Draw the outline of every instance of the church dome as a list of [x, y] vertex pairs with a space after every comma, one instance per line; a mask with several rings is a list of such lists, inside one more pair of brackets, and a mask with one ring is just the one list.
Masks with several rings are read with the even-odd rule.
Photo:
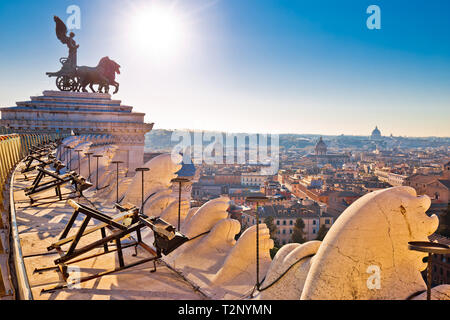
[[325, 143], [324, 142], [322, 137], [320, 137], [320, 139], [315, 148], [315, 151], [316, 155], [325, 155], [327, 151], [327, 147]]
[[377, 126], [375, 126], [377, 127], [373, 130], [371, 135], [372, 139], [377, 139], [381, 138], [381, 133]]

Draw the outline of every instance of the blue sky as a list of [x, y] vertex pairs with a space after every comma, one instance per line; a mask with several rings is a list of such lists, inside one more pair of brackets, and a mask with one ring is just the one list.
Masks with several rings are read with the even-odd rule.
[[[59, 70], [59, 58], [67, 55], [67, 49], [55, 38], [53, 14], [67, 20], [66, 8], [73, 3], [81, 8], [81, 30], [74, 30], [79, 45], [78, 64], [94, 66], [102, 56], [107, 55], [121, 64], [123, 73], [117, 77], [122, 87], [116, 98], [146, 113], [146, 121], [155, 123], [155, 128], [181, 128], [252, 132], [368, 135], [377, 124], [385, 135], [420, 136], [450, 136], [450, 34], [450, 1], [316, 0], [312, 1], [262, 0], [226, 0], [130, 1], [108, 0], [74, 1], [48, 0], [44, 1], [0, 1], [0, 106], [9, 106], [54, 87], [54, 78], [45, 77], [45, 72]], [[137, 17], [158, 7], [169, 8], [182, 33], [164, 54], [154, 55], [152, 46], [168, 33], [163, 30], [143, 30], [139, 35], [135, 26]], [[381, 30], [369, 30], [366, 26], [366, 8], [373, 3], [381, 8]]]

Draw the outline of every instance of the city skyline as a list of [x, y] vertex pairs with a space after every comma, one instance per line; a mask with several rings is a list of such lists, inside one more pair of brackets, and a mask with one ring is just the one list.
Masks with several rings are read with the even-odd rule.
[[[344, 133], [328, 134], [317, 133], [303, 132], [296, 133], [288, 132], [281, 132], [276, 134], [281, 135], [290, 135], [309, 136], [320, 137], [318, 136], [327, 137], [337, 137], [341, 136], [350, 137], [370, 137], [373, 130], [377, 127], [381, 132], [381, 136], [386, 138], [391, 137], [391, 134], [387, 134], [381, 130], [379, 126], [375, 126], [366, 133], [354, 134], [342, 134]], [[200, 132], [206, 133], [209, 132], [219, 132], [223, 134], [271, 134], [270, 132], [260, 131], [255, 132], [245, 131], [231, 131], [209, 130], [200, 129], [180, 128], [156, 128], [146, 134], [152, 134], [152, 132], [160, 130], [161, 131], [177, 131]], [[392, 137], [397, 138], [415, 138], [424, 139], [431, 138], [450, 139], [450, 136], [415, 136], [401, 135], [397, 136], [392, 134]]]
[[[310, 3], [286, 1], [259, 1], [257, 7], [251, 1], [166, 1], [167, 8], [158, 1], [109, 1], [107, 8], [104, 1], [65, 1], [38, 3], [27, 1], [0, 4], [1, 38], [0, 62], [3, 76], [0, 80], [0, 106], [7, 107], [50, 88], [56, 90], [54, 80], [45, 76], [45, 72], [59, 70], [58, 59], [68, 53], [55, 37], [53, 14], [67, 20], [67, 6], [76, 5], [81, 8], [81, 29], [74, 30], [79, 47], [78, 65], [94, 66], [102, 56], [108, 55], [122, 65], [122, 74], [117, 77], [122, 89], [114, 98], [146, 114], [146, 122], [155, 122], [155, 128], [191, 129], [230, 132], [335, 135], [368, 135], [377, 125], [385, 136], [434, 137], [449, 137], [450, 65], [450, 23], [444, 14], [450, 4], [440, 0], [432, 3], [393, 1], [342, 1], [337, 4], [327, 0]], [[381, 9], [381, 30], [370, 30], [366, 27], [367, 7], [376, 3]], [[159, 25], [166, 26], [164, 33], [156, 32]], [[148, 17], [159, 23], [147, 25]], [[167, 19], [154, 19], [167, 14]]]

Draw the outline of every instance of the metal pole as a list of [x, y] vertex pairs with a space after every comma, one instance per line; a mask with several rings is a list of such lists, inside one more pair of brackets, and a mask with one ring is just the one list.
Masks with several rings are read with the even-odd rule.
[[67, 165], [68, 167], [68, 146], [64, 146], [65, 152], [64, 150], [63, 156], [64, 154], [64, 160], [62, 160], [66, 162], [66, 166], [68, 169]]
[[141, 176], [142, 181], [141, 182], [141, 213], [144, 214], [144, 171], [142, 171]]
[[179, 182], [179, 191], [178, 212], [178, 231], [180, 231], [180, 226], [181, 222], [180, 218], [181, 204], [181, 190], [182, 182]]
[[408, 249], [421, 252], [428, 252], [427, 267], [427, 300], [431, 300], [432, 273], [432, 268], [433, 254], [439, 254], [441, 255], [450, 254], [450, 246], [446, 244], [434, 242], [418, 241], [412, 241], [408, 243]]
[[101, 155], [94, 155], [94, 156], [96, 159], [96, 169], [97, 167], [96, 172], [96, 190], [99, 190], [98, 183], [98, 176], [99, 168], [98, 170], [99, 162], [99, 158], [104, 157]]
[[90, 153], [88, 156], [88, 169], [89, 173], [88, 180], [90, 180], [91, 174], [91, 166], [90, 157]]
[[149, 171], [151, 169], [147, 168], [136, 168], [135, 171], [138, 172], [140, 171], [141, 173], [141, 214], [144, 214], [144, 175], [145, 171]]
[[432, 273], [432, 253], [430, 252], [428, 253], [427, 270], [427, 300], [431, 300], [431, 291]]
[[96, 164], [97, 164], [96, 173], [96, 188], [98, 191], [98, 171], [99, 157], [97, 157]]
[[259, 269], [259, 223], [260, 225], [259, 216], [259, 202], [266, 202], [268, 201], [268, 197], [264, 196], [251, 196], [253, 197], [248, 197], [246, 198], [246, 202], [251, 202], [256, 203], [256, 211], [255, 215], [256, 219], [256, 286], [257, 290], [260, 290]]
[[119, 164], [124, 162], [122, 161], [113, 161], [112, 163], [116, 164], [116, 203], [118, 203], [119, 191]]
[[93, 153], [92, 152], [88, 152], [84, 154], [88, 157], [88, 167], [89, 175], [87, 179], [88, 180], [90, 181], [91, 175], [91, 158], [90, 158]]
[[69, 171], [71, 170], [72, 153], [71, 155], [72, 151], [72, 149], [73, 148], [69, 147], [69, 165], [68, 163]]
[[66, 152], [65, 157], [67, 170], [69, 171], [69, 159], [70, 161], [69, 156], [69, 148], [71, 147], [66, 146]]
[[177, 182], [179, 183], [179, 191], [178, 208], [178, 231], [180, 231], [181, 223], [180, 210], [181, 212], [181, 193], [182, 183], [187, 182], [191, 181], [190, 180], [186, 178], [179, 177], [177, 178], [176, 178], [171, 181], [172, 183]]
[[257, 260], [256, 267], [256, 285], [258, 290], [260, 289], [259, 274], [259, 209], [259, 204], [260, 203], [256, 202], [256, 262]]
[[78, 170], [80, 177], [81, 175], [81, 159], [80, 152], [83, 150], [75, 150], [78, 154]]
[[116, 203], [118, 203], [118, 199], [119, 187], [119, 163], [116, 163]]

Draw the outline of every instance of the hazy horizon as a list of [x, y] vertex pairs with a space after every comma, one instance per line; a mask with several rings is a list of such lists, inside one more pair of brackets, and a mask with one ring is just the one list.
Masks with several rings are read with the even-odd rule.
[[[241, 134], [239, 133], [248, 134], [273, 134], [269, 132], [251, 132], [239, 131], [233, 132], [229, 131], [207, 130], [198, 129], [178, 128], [171, 129], [163, 128], [153, 128], [151, 132], [147, 133], [148, 134], [156, 130], [173, 131], [177, 130], [181, 131], [202, 132], [217, 132], [231, 134]], [[342, 134], [332, 134], [310, 133], [289, 133], [284, 132], [276, 134], [281, 135], [299, 135], [312, 136], [335, 137], [343, 136], [348, 137], [371, 137], [371, 132], [368, 134], [356, 134], [352, 135]], [[393, 138], [421, 138], [419, 139], [426, 138], [435, 138], [450, 139], [450, 136], [395, 136], [394, 134]], [[390, 135], [386, 135], [382, 133], [382, 137], [390, 137]]]

